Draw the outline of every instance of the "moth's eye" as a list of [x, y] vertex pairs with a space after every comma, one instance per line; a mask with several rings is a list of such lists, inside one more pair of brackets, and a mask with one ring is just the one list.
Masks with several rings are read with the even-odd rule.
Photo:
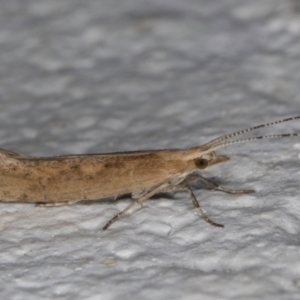
[[202, 169], [206, 168], [208, 165], [208, 160], [201, 158], [196, 158], [194, 161], [197, 168]]

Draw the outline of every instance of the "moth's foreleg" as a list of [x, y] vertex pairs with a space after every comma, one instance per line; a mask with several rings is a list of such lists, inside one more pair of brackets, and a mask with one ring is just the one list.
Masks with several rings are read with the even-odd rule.
[[187, 181], [191, 181], [190, 176], [194, 176], [192, 175], [188, 175], [186, 179], [184, 181], [177, 185], [169, 187], [168, 190], [169, 191], [174, 191], [172, 192], [181, 191], [186, 191], [189, 193], [192, 200], [193, 206], [198, 209], [203, 219], [207, 222], [213, 226], [218, 227], [224, 227], [224, 225], [217, 223], [211, 220], [205, 213], [200, 206], [192, 190], [188, 184], [187, 185]]
[[103, 230], [105, 230], [120, 217], [125, 213], [131, 209], [135, 206], [139, 204], [140, 205], [155, 194], [156, 194], [165, 190], [171, 185], [169, 184], [171, 183], [168, 182], [164, 183], [150, 191], [145, 194], [141, 197], [135, 201], [133, 202], [122, 211], [115, 215], [103, 228]]
[[234, 194], [242, 194], [253, 193], [256, 191], [251, 189], [240, 190], [236, 190], [227, 188], [220, 186], [214, 182], [198, 174], [191, 174], [190, 176], [189, 174], [185, 180], [186, 181], [188, 181], [199, 180], [206, 184], [206, 185], [212, 189], [219, 190], [227, 193]]

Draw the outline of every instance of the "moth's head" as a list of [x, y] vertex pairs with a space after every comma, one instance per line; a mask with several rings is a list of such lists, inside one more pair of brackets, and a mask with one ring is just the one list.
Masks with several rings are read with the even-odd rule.
[[199, 169], [204, 169], [210, 166], [223, 162], [227, 161], [231, 158], [229, 156], [225, 155], [219, 155], [212, 151], [213, 152], [206, 153], [200, 156], [201, 157], [194, 158], [194, 163], [196, 168]]
[[194, 162], [195, 168], [203, 169], [209, 166], [222, 162], [229, 160], [229, 157], [225, 155], [217, 155], [214, 151], [221, 148], [241, 143], [257, 141], [259, 140], [273, 138], [279, 138], [296, 136], [300, 136], [300, 133], [296, 133], [278, 134], [258, 136], [245, 138], [244, 139], [230, 140], [237, 136], [242, 135], [261, 128], [267, 127], [286, 122], [298, 119], [300, 119], [300, 116], [296, 116], [264, 124], [259, 125], [242, 130], [218, 137], [205, 144], [199, 146], [188, 148], [185, 152], [185, 159]]

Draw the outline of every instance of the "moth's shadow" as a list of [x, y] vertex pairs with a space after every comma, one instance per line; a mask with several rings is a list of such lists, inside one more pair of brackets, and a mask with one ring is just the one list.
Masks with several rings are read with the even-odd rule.
[[[92, 200], [84, 200], [77, 203], [75, 204], [88, 205], [93, 205], [96, 203], [102, 204], [104, 203], [109, 204], [116, 203], [120, 201], [126, 200], [130, 201], [134, 201], [132, 198], [130, 193], [129, 193], [118, 196], [117, 199], [111, 198], [113, 197], [107, 198]], [[147, 201], [150, 200], [157, 200], [162, 198], [173, 199], [174, 199], [174, 197], [171, 192], [165, 192], [163, 193], [158, 193], [149, 198]]]

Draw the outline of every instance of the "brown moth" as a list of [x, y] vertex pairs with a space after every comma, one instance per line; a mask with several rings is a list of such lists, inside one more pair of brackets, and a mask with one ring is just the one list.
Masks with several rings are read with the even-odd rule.
[[102, 229], [106, 229], [123, 214], [135, 206], [141, 204], [155, 194], [168, 191], [186, 191], [190, 194], [194, 207], [199, 209], [202, 216], [209, 224], [220, 227], [224, 226], [210, 220], [201, 209], [188, 182], [198, 179], [203, 182], [211, 188], [233, 194], [251, 193], [255, 190], [233, 190], [218, 185], [212, 181], [203, 177], [199, 174], [195, 174], [195, 171], [229, 160], [229, 156], [216, 154], [214, 150], [238, 143], [255, 141], [259, 139], [298, 136], [298, 133], [252, 137], [240, 140], [224, 141], [257, 129], [293, 120], [300, 119], [300, 115], [282, 120], [260, 125], [219, 137], [205, 144], [185, 149], [174, 149], [124, 152], [97, 154], [54, 156], [50, 157], [34, 157], [0, 149], [0, 201], [5, 202], [15, 201], [20, 202], [35, 202], [39, 205], [46, 206], [54, 206], [72, 204], [82, 200], [93, 200], [111, 197], [115, 198], [120, 195], [130, 193], [135, 201], [122, 211], [113, 217]]

